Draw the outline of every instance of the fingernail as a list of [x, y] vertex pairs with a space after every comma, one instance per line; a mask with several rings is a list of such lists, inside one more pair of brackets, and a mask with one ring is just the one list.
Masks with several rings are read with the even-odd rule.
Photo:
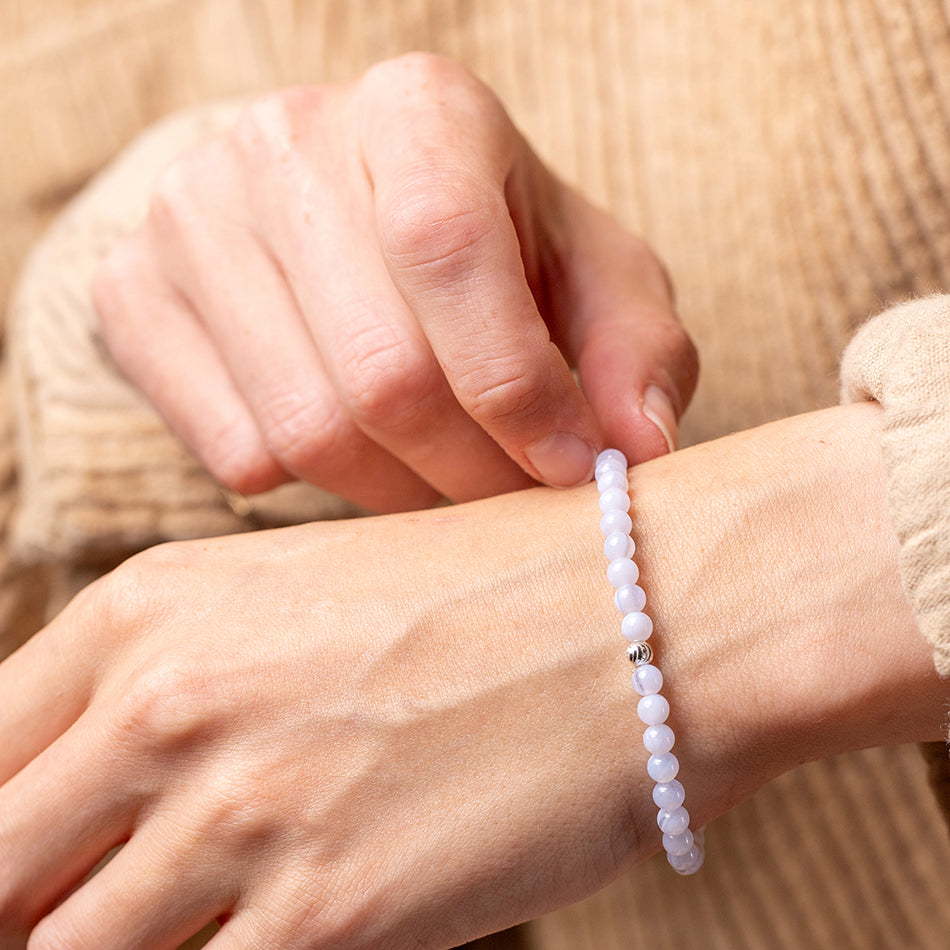
[[658, 428], [664, 437], [670, 452], [674, 452], [677, 448], [678, 432], [676, 415], [671, 402], [666, 393], [656, 385], [651, 385], [645, 390], [641, 406], [642, 414]]
[[525, 450], [525, 455], [536, 470], [542, 482], [555, 487], [571, 487], [585, 483], [591, 479], [595, 462], [595, 452], [593, 447], [576, 435], [563, 432], [554, 432]]

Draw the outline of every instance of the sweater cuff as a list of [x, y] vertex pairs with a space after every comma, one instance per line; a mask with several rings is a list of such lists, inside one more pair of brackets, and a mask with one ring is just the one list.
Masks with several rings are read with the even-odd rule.
[[854, 337], [843, 356], [841, 402], [878, 401], [884, 410], [883, 455], [887, 478], [887, 498], [890, 517], [900, 543], [899, 565], [904, 588], [921, 632], [933, 648], [936, 670], [942, 675], [950, 675], [950, 295], [936, 295], [899, 304], [867, 322]]
[[92, 277], [100, 258], [144, 217], [154, 181], [175, 157], [231, 127], [239, 111], [240, 103], [216, 103], [169, 117], [147, 131], [73, 201], [34, 248], [11, 304], [8, 357], [16, 416], [20, 472], [18, 505], [10, 545], [19, 562], [60, 561], [74, 563], [107, 563], [162, 541], [216, 535], [301, 522], [353, 516], [365, 512], [340, 498], [308, 485], [293, 483], [248, 499], [224, 491], [186, 450], [139, 393], [126, 381], [108, 357], [99, 337], [91, 293]]

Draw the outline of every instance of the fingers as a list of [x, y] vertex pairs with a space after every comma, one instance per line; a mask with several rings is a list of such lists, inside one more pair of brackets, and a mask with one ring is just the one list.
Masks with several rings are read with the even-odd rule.
[[[450, 64], [432, 57], [408, 57], [398, 62], [405, 94], [401, 107], [366, 127], [364, 149], [375, 194], [377, 222], [384, 261], [395, 285], [419, 321], [461, 407], [526, 471], [543, 482], [564, 487], [589, 479], [600, 438], [594, 416], [575, 383], [566, 362], [552, 342], [526, 279], [519, 241], [504, 195], [504, 184], [518, 140], [516, 133], [487, 135], [484, 113], [494, 114], [496, 124], [508, 122], [495, 102], [487, 107], [475, 81]], [[443, 109], [431, 108], [432, 88], [442, 91]], [[451, 86], [461, 83], [471, 86], [466, 95], [451, 95]]]
[[[285, 262], [284, 275], [322, 366], [345, 413], [366, 436], [403, 462], [446, 497], [459, 501], [526, 487], [532, 482], [458, 403], [418, 319], [395, 287], [380, 257], [372, 198], [366, 193], [361, 203], [352, 192], [329, 188], [319, 193], [319, 207], [295, 200], [297, 171], [283, 167], [259, 193], [290, 211], [271, 221], [265, 206], [252, 208], [274, 259]], [[273, 167], [274, 163], [253, 154], [279, 138], [272, 127], [280, 125], [279, 103], [259, 106], [253, 117], [253, 129], [242, 134], [245, 159], [254, 166]], [[318, 166], [325, 178], [345, 179], [345, 170], [335, 167], [333, 156], [323, 155], [320, 141], [307, 144], [307, 175]]]
[[209, 858], [204, 847], [199, 853], [182, 845], [182, 827], [163, 816], [149, 820], [95, 877], [39, 922], [30, 937], [30, 950], [61, 950], [64, 946], [77, 950], [125, 950], [129, 947], [140, 947], [149, 950], [172, 950], [227, 910], [234, 898], [228, 889], [230, 876], [225, 867], [211, 875], [197, 872]]
[[622, 450], [632, 465], [675, 450], [678, 440], [678, 420], [691, 399], [698, 376], [697, 350], [676, 316], [669, 282], [658, 260], [643, 242], [624, 231], [612, 218], [572, 194], [565, 201], [565, 213], [570, 216], [571, 241], [569, 271], [572, 281], [570, 318], [562, 324], [567, 347], [577, 365], [582, 388], [601, 424], [606, 442]]
[[[140, 358], [152, 363], [153, 390], [169, 418], [206, 459], [213, 450], [230, 487], [240, 480], [246, 489], [261, 490], [260, 473], [270, 474], [267, 464], [381, 512], [429, 506], [440, 496], [413, 471], [362, 432], [340, 402], [283, 273], [241, 221], [227, 220], [215, 212], [212, 195], [176, 194], [174, 183], [166, 183], [166, 194], [152, 214], [151, 227], [158, 232], [158, 254], [165, 272], [202, 321], [189, 342], [219, 417], [232, 417], [231, 427], [224, 432], [235, 437], [227, 447], [207, 437], [208, 423], [197, 423], [190, 392], [171, 383], [183, 373], [174, 360], [156, 360], [139, 345]], [[249, 454], [245, 418], [253, 421], [257, 430], [259, 451]], [[196, 215], [195, 200], [211, 203], [198, 228], [181, 219]], [[220, 151], [212, 155], [220, 177], [226, 181], [226, 155]], [[226, 465], [233, 458], [246, 469], [235, 479]], [[179, 312], [177, 326], [195, 325], [198, 319]], [[202, 347], [194, 337], [202, 330], [207, 338]]]
[[[530, 481], [483, 429], [465, 413], [455, 397], [417, 321], [397, 292], [377, 259], [365, 261], [357, 278], [343, 262], [333, 274], [296, 288], [313, 317], [307, 320], [328, 376], [346, 414], [367, 437], [407, 465], [443, 495], [459, 502], [527, 487]], [[337, 242], [344, 262], [358, 260], [358, 248], [349, 248], [345, 238]], [[361, 299], [352, 299], [353, 279], [362, 288]]]
[[93, 641], [82, 638], [80, 606], [96, 593], [88, 587], [56, 619], [0, 664], [0, 737], [0, 787], [75, 723], [86, 708], [94, 688], [100, 657]]
[[82, 719], [3, 785], [0, 794], [0, 887], [0, 935], [28, 931], [33, 924], [86, 875], [111, 848], [125, 839], [131, 830], [135, 803], [116, 775], [115, 763], [103, 754], [97, 727]]
[[[586, 481], [605, 438], [639, 462], [675, 446], [676, 422], [695, 386], [695, 353], [675, 317], [661, 272], [649, 252], [608, 218], [576, 203], [536, 160], [494, 96], [463, 68], [433, 55], [415, 54], [381, 65], [350, 86], [284, 90], [252, 105], [229, 138], [203, 148], [170, 169], [157, 190], [146, 229], [112, 257], [95, 289], [105, 337], [118, 362], [221, 483], [250, 494], [298, 477], [381, 512], [426, 507], [442, 497], [465, 500], [525, 487], [534, 479], [562, 487]], [[579, 367], [584, 393], [576, 384], [569, 365]]]
[[147, 234], [141, 232], [117, 248], [99, 271], [94, 290], [103, 336], [115, 360], [134, 381], [167, 423], [221, 484], [247, 495], [273, 488], [291, 477], [268, 451], [257, 424], [231, 378], [219, 352], [189, 303], [161, 274]]

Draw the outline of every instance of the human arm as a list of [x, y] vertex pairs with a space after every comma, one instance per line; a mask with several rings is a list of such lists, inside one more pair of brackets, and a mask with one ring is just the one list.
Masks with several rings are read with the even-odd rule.
[[[7, 934], [22, 933], [111, 845], [132, 836], [117, 859], [35, 928], [32, 947], [165, 947], [218, 914], [230, 916], [212, 947], [445, 947], [580, 898], [660, 846], [623, 646], [604, 571], [595, 492], [589, 487], [566, 493], [534, 490], [449, 509], [158, 547], [94, 586], [0, 669], [3, 695], [0, 808], [0, 858], [16, 872], [0, 881], [0, 918]], [[877, 408], [861, 405], [798, 417], [659, 459], [631, 471], [635, 538], [659, 662], [664, 672], [690, 813], [698, 827], [796, 763], [862, 746], [939, 737], [948, 692], [915, 628], [896, 573], [896, 547], [884, 509]]]
[[[425, 507], [444, 495], [458, 501], [528, 486], [535, 479], [562, 486], [589, 478], [594, 449], [606, 439], [638, 462], [665, 452], [676, 437], [676, 419], [691, 397], [697, 370], [695, 350], [676, 318], [667, 274], [647, 245], [557, 179], [537, 158], [490, 91], [462, 67], [426, 53], [382, 63], [351, 84], [283, 90], [251, 104], [232, 132], [175, 162], [158, 184], [145, 225], [109, 255], [94, 285], [104, 338], [119, 365], [222, 484], [249, 494], [298, 477], [380, 511]], [[568, 367], [577, 367], [582, 389], [577, 388]]]

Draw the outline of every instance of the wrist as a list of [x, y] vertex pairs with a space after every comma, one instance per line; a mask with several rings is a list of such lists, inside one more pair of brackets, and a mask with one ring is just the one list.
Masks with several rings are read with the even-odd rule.
[[767, 780], [802, 762], [865, 746], [937, 738], [941, 734], [948, 687], [935, 674], [928, 648], [918, 633], [898, 579], [896, 540], [888, 523], [879, 450], [879, 410], [863, 404], [796, 417], [677, 454], [631, 471], [635, 535], [642, 575], [656, 629], [653, 642], [661, 658], [682, 770], [694, 813], [701, 821], [732, 806]]

